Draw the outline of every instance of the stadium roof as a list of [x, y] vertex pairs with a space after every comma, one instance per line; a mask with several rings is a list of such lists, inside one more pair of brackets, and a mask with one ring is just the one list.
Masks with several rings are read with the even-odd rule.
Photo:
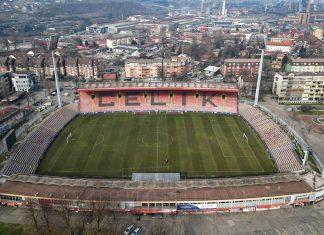
[[144, 81], [142, 82], [111, 82], [101, 83], [97, 82], [93, 83], [83, 83], [79, 84], [79, 91], [102, 91], [117, 90], [115, 89], [122, 90], [196, 90], [194, 91], [200, 90], [213, 91], [211, 90], [218, 91], [237, 92], [239, 91], [238, 87], [236, 83], [227, 83], [205, 82], [172, 82], [174, 81], [166, 82], [161, 81], [157, 82], [148, 82]]
[[295, 176], [291, 175], [285, 175], [262, 177], [250, 177], [235, 179], [185, 180], [165, 183], [159, 182], [139, 182], [116, 180], [73, 179], [50, 177], [26, 176], [13, 175], [4, 183], [0, 185], [0, 194], [19, 196], [26, 196], [42, 198], [50, 198], [70, 200], [119, 201], [160, 201], [213, 200], [220, 200], [267, 197], [296, 194], [309, 193], [313, 191], [311, 187], [306, 182]]

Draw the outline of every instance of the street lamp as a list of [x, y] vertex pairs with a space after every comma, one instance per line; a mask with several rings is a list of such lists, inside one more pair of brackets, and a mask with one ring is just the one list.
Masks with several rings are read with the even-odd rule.
[[60, 95], [60, 91], [58, 78], [57, 69], [56, 65], [54, 52], [57, 48], [57, 47], [59, 36], [51, 36], [50, 39], [48, 46], [48, 50], [51, 51], [52, 59], [54, 74], [55, 78], [56, 90], [58, 105], [59, 107], [63, 107], [62, 106]]

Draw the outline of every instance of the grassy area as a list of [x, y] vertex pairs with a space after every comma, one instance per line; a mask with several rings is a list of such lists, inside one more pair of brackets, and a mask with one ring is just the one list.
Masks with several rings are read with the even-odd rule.
[[[198, 113], [174, 114], [147, 114], [115, 113], [116, 114], [80, 115], [65, 128], [54, 142], [39, 166], [37, 174], [55, 175], [59, 176], [102, 177], [112, 178], [131, 177], [131, 173], [138, 172], [180, 172], [183, 177], [223, 177], [266, 174], [275, 172], [275, 167], [271, 160], [267, 157], [266, 150], [257, 136], [243, 120], [238, 116], [218, 115]], [[243, 136], [244, 132], [248, 138], [248, 143]], [[71, 133], [73, 137], [68, 137]]]
[[324, 110], [319, 110], [315, 111], [306, 111], [304, 112], [300, 111], [296, 111], [296, 113], [298, 113], [300, 115], [324, 115]]
[[0, 234], [3, 235], [32, 235], [33, 233], [31, 232], [32, 230], [28, 228], [26, 228], [26, 226], [21, 225], [17, 224], [13, 224], [1, 223], [0, 221]]
[[321, 172], [316, 163], [313, 156], [311, 155], [309, 155], [308, 162], [312, 169], [319, 174], [321, 174]]

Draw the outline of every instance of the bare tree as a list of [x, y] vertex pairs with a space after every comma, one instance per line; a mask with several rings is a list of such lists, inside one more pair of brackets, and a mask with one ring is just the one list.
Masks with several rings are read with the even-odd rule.
[[6, 48], [6, 49], [8, 52], [10, 48], [10, 44], [8, 38], [4, 38], [3, 40], [3, 44]]
[[18, 40], [17, 36], [14, 36], [12, 39], [13, 47], [14, 45], [14, 50], [17, 50], [18, 46]]
[[3, 88], [3, 96], [6, 100], [6, 101], [8, 105], [10, 101], [9, 98], [10, 94], [9, 85], [6, 84], [5, 79], [4, 79], [0, 82], [3, 84], [1, 84]]
[[73, 234], [72, 221], [72, 212], [69, 208], [65, 203], [62, 203], [61, 207], [58, 211], [58, 213], [60, 217], [63, 221], [67, 229], [68, 230], [69, 230], [71, 234]]
[[100, 233], [102, 229], [103, 223], [105, 217], [104, 213], [104, 209], [101, 202], [99, 202], [94, 208], [93, 215], [96, 226], [96, 232], [99, 233]]
[[41, 213], [45, 223], [46, 227], [49, 232], [51, 231], [50, 221], [50, 217], [51, 205], [50, 203], [42, 202], [40, 204]]
[[36, 203], [35, 203], [31, 201], [27, 201], [25, 205], [28, 209], [30, 217], [32, 220], [36, 230], [38, 232], [40, 228], [39, 222], [39, 218], [40, 214], [38, 209], [37, 211], [36, 205], [37, 207]]

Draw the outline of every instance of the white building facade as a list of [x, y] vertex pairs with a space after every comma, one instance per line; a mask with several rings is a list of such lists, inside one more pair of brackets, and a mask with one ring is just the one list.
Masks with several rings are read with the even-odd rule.
[[304, 72], [317, 73], [324, 72], [324, 58], [292, 58], [290, 61], [289, 65], [287, 65], [287, 70], [288, 72], [297, 73], [306, 73]]
[[15, 91], [24, 91], [28, 92], [33, 89], [34, 89], [35, 86], [36, 76], [34, 73], [27, 71], [26, 72], [20, 71], [21, 72], [17, 72], [13, 73], [12, 81], [13, 85]]
[[324, 101], [324, 74], [292, 74], [284, 75], [280, 73], [276, 73], [274, 77], [274, 81], [272, 91], [277, 97], [279, 101], [284, 102], [309, 103], [316, 103]]

